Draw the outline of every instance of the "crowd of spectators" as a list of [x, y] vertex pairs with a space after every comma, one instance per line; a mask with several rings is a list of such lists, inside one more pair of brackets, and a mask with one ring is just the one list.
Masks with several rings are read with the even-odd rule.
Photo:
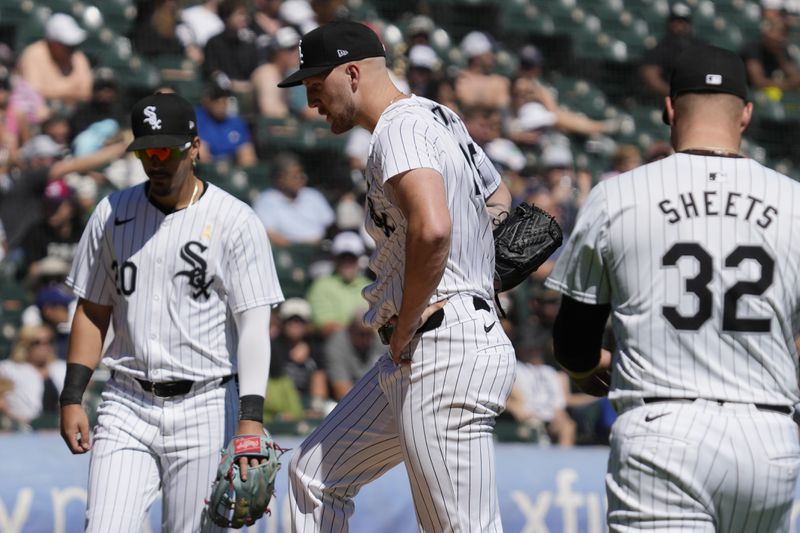
[[[361, 290], [370, 282], [366, 265], [372, 243], [363, 230], [364, 172], [370, 136], [365, 130], [352, 130], [339, 152], [345, 179], [332, 179], [337, 167], [300, 151], [270, 149], [270, 138], [259, 138], [255, 123], [262, 118], [312, 124], [321, 119], [306, 104], [303, 86], [283, 92], [275, 84], [298, 65], [300, 36], [318, 24], [349, 15], [344, 1], [268, 0], [138, 0], [136, 17], [128, 34], [134, 52], [173, 73], [175, 64], [198, 74], [202, 88], [195, 98], [203, 164], [270, 173], [265, 185], [247, 198], [263, 223], [275, 252], [301, 246], [314, 251], [304, 269], [302, 289], [274, 311], [269, 333], [274, 347], [264, 419], [273, 424], [294, 424], [320, 418], [340, 400], [384, 350], [375, 332], [364, 326]], [[130, 138], [127, 108], [141, 94], [121, 86], [113, 71], [82, 50], [88, 32], [68, 13], [54, 13], [45, 23], [41, 38], [0, 56], [0, 281], [4, 295], [12, 283], [24, 295], [21, 307], [4, 300], [0, 318], [16, 332], [0, 360], [0, 429], [37, 427], [36, 420], [53, 416], [63, 368], [74, 297], [61, 286], [88, 215], [102, 195], [147, 179], [137, 162], [123, 151]], [[468, 31], [448, 49], [457, 59], [442, 54], [440, 27], [428, 15], [409, 14], [394, 22], [405, 31], [399, 43], [394, 39], [388, 56], [398, 88], [446, 104], [461, 114], [470, 133], [500, 171], [516, 203], [530, 201], [556, 215], [568, 238], [583, 200], [597, 181], [671, 153], [665, 137], [645, 148], [617, 141], [633, 125], [622, 117], [595, 120], [564, 105], [546, 75], [548, 58], [531, 42], [512, 50], [487, 31]], [[549, 261], [514, 293], [501, 295], [508, 317], [502, 322], [518, 349], [518, 380], [501, 423], [518, 423], [516, 437], [563, 445], [603, 442], [613, 414], [606, 403], [575, 392], [552, 358], [551, 332], [559, 295], [542, 288], [553, 262]], [[788, 51], [787, 30], [791, 17], [765, 9], [760, 29], [742, 50], [753, 90], [791, 91], [800, 88], [800, 74]], [[666, 94], [669, 70], [676, 53], [700, 38], [692, 30], [692, 9], [680, 2], [671, 4], [662, 39], [642, 58], [639, 73], [653, 103]], [[578, 165], [575, 154], [586, 142], [607, 147], [608, 164], [597, 172]], [[366, 20], [382, 37], [388, 21]], [[157, 90], [179, 90], [166, 74]], [[275, 254], [280, 275], [294, 277], [283, 269], [282, 256]], [[500, 52], [513, 59], [499, 66]]]

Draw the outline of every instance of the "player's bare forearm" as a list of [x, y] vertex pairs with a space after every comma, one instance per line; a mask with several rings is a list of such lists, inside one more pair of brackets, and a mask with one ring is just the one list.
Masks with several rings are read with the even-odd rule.
[[398, 356], [408, 343], [421, 322], [431, 297], [442, 277], [449, 254], [452, 223], [447, 205], [443, 182], [440, 174], [430, 169], [416, 169], [394, 179], [392, 185], [400, 207], [407, 220], [403, 296], [390, 346], [391, 353]]
[[508, 215], [512, 201], [512, 196], [507, 186], [501, 181], [496, 189], [486, 200], [486, 208], [492, 220], [493, 228], [498, 226]]
[[404, 349], [419, 326], [429, 301], [443, 274], [449, 253], [452, 227], [442, 176], [436, 170], [424, 168], [412, 170], [394, 177], [387, 183], [407, 221], [405, 247], [404, 285], [402, 302], [394, 324], [395, 328], [390, 345], [391, 353], [397, 355]]
[[73, 454], [87, 453], [92, 448], [87, 414], [81, 404], [81, 398], [90, 379], [91, 373], [97, 365], [101, 357], [103, 343], [110, 320], [112, 308], [108, 306], [97, 304], [81, 298], [77, 305], [71, 328], [67, 360], [68, 364], [64, 387], [60, 399], [60, 431], [63, 439]]
[[71, 328], [67, 359], [68, 363], [76, 363], [94, 369], [100, 361], [103, 344], [110, 320], [112, 311], [111, 307], [94, 303], [81, 298], [77, 305]]

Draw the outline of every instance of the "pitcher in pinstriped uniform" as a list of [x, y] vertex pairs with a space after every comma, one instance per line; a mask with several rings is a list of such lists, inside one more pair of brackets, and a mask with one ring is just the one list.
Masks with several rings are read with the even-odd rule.
[[337, 134], [359, 125], [372, 132], [366, 175], [368, 185], [366, 229], [377, 244], [369, 265], [377, 279], [363, 291], [369, 306], [364, 322], [378, 330], [389, 349], [295, 452], [289, 469], [292, 530], [345, 532], [358, 489], [402, 462], [408, 473], [419, 527], [426, 532], [453, 531], [489, 532], [502, 530], [495, 486], [492, 431], [495, 418], [503, 409], [514, 379], [515, 356], [492, 305], [494, 263], [493, 218], [508, 209], [511, 196], [481, 149], [473, 143], [458, 115], [433, 101], [400, 93], [388, 77], [383, 46], [371, 29], [354, 22], [336, 22], [321, 27], [303, 36], [301, 69], [282, 82], [280, 86], [305, 85], [309, 104], [323, 115]]

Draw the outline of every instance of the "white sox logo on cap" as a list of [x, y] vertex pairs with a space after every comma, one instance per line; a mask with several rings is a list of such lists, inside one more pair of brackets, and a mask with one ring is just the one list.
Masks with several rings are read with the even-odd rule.
[[304, 57], [303, 59], [302, 39], [300, 39], [299, 43], [298, 41], [299, 57], [299, 64], [302, 68]]
[[156, 112], [156, 106], [148, 106], [144, 108], [143, 113], [145, 116], [144, 122], [150, 125], [153, 130], [161, 129], [161, 120], [157, 117]]

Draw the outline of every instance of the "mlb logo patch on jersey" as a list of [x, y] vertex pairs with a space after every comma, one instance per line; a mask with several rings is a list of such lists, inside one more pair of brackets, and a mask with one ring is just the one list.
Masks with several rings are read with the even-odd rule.
[[722, 172], [709, 172], [708, 177], [709, 181], [714, 182], [722, 182], [726, 181], [727, 176], [726, 173]]

